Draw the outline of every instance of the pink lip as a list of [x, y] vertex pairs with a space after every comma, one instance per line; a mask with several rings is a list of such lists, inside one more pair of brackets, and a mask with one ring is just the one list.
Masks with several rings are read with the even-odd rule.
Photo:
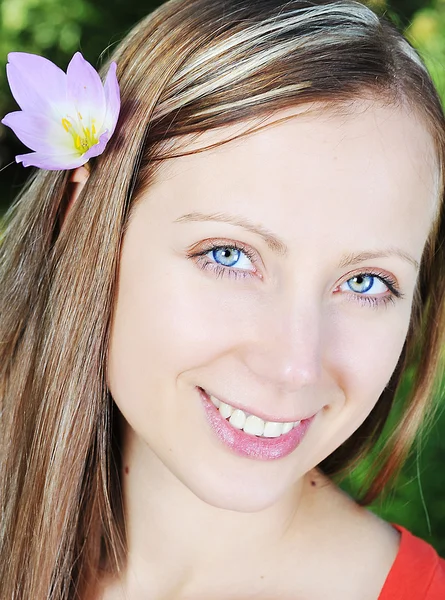
[[303, 439], [310, 425], [315, 417], [315, 415], [307, 419], [301, 420], [300, 424], [287, 433], [276, 438], [267, 438], [259, 437], [245, 433], [243, 430], [238, 430], [229, 424], [227, 420], [223, 418], [218, 409], [214, 406], [206, 392], [201, 388], [197, 388], [199, 392], [205, 411], [208, 422], [219, 439], [234, 452], [241, 456], [262, 460], [273, 460], [285, 457], [295, 450]]

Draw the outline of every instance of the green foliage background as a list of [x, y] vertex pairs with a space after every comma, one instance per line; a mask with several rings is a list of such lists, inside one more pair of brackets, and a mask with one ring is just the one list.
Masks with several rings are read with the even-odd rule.
[[[5, 67], [8, 51], [25, 51], [44, 55], [65, 70], [73, 53], [78, 50], [94, 65], [99, 66], [101, 54], [116, 45], [134, 24], [162, 2], [158, 1], [122, 0], [71, 0], [64, 2], [57, 0], [0, 0], [0, 116], [17, 109], [6, 82]], [[392, 493], [384, 500], [371, 508], [388, 520], [405, 526], [434, 545], [441, 555], [445, 557], [445, 415], [438, 392], [436, 400], [439, 409], [434, 425], [428, 433], [422, 436]], [[383, 0], [369, 0], [370, 5], [391, 18], [421, 53], [445, 101], [445, 0], [394, 0], [390, 3]], [[12, 163], [16, 154], [28, 151], [16, 139], [9, 129], [0, 125], [0, 215], [12, 201], [28, 174], [25, 168]], [[363, 470], [355, 473], [343, 484], [346, 490], [353, 491], [363, 478]], [[409, 377], [407, 377], [402, 395], [409, 389]]]

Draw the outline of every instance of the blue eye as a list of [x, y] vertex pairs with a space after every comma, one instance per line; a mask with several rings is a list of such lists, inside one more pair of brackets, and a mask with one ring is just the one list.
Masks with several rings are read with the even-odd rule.
[[189, 258], [193, 258], [203, 270], [212, 270], [217, 277], [248, 277], [258, 274], [253, 264], [256, 259], [256, 254], [248, 248], [240, 245], [236, 242], [228, 244], [220, 244], [212, 243], [200, 252], [189, 255]]
[[374, 294], [385, 292], [389, 287], [380, 279], [370, 274], [360, 274], [353, 277], [346, 282], [347, 285], [351, 291], [362, 294], [366, 293], [372, 289]]
[[[188, 258], [193, 259], [202, 270], [211, 271], [217, 278], [243, 278], [257, 276], [262, 280], [263, 277], [254, 266], [258, 259], [257, 254], [249, 247], [242, 245], [238, 242], [232, 242], [225, 244], [211, 242], [201, 251], [189, 254]], [[404, 296], [398, 288], [397, 282], [387, 274], [379, 271], [373, 272], [374, 271], [358, 273], [338, 286], [337, 291], [346, 292], [346, 299], [356, 301], [364, 305], [373, 306], [385, 305], [390, 302], [394, 303], [396, 298], [403, 298]]]
[[340, 285], [338, 289], [344, 292], [354, 292], [346, 295], [351, 299], [369, 305], [377, 307], [382, 304], [384, 305], [390, 302], [394, 303], [395, 298], [403, 298], [404, 296], [398, 288], [395, 280], [388, 275], [380, 272], [376, 273], [369, 272], [365, 273], [360, 273], [350, 278]]
[[217, 249], [213, 249], [211, 252], [212, 256], [215, 261], [228, 267], [234, 266], [238, 261], [241, 254], [239, 250], [232, 248], [222, 247]]

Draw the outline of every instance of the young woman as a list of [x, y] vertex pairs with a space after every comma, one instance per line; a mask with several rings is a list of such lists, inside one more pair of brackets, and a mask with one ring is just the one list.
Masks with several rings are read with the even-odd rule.
[[[421, 424], [431, 415], [444, 332], [445, 264], [444, 178], [445, 120], [438, 95], [417, 53], [390, 24], [356, 1], [170, 0], [137, 26], [114, 53], [122, 103], [115, 131], [111, 118], [105, 147], [96, 147], [92, 121], [79, 137], [70, 120], [61, 120], [82, 160], [40, 168], [10, 214], [2, 246], [1, 311], [1, 472], [0, 587], [6, 600], [155, 600], [340, 599], [344, 600], [437, 599], [445, 597], [445, 565], [432, 548], [399, 526], [385, 523], [364, 508], [395, 477]], [[402, 378], [409, 368], [414, 385], [385, 444], [376, 454], [365, 495], [355, 501], [339, 490], [332, 477], [359, 463], [376, 448]], [[79, 80], [76, 93], [87, 87]]]

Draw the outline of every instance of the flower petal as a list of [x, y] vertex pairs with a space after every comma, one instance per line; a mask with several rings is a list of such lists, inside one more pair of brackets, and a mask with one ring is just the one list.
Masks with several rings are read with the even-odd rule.
[[73, 137], [63, 129], [62, 125], [44, 115], [16, 111], [8, 114], [2, 119], [1, 123], [11, 128], [19, 139], [27, 146], [31, 149], [46, 154], [64, 154], [73, 152], [75, 150]]
[[106, 112], [105, 95], [103, 85], [99, 75], [92, 65], [85, 60], [80, 52], [76, 52], [68, 66], [67, 73], [68, 97], [73, 103], [81, 116], [80, 118], [86, 127], [90, 127], [93, 118], [97, 121], [96, 130], [100, 131]]
[[32, 54], [20, 52], [10, 52], [8, 56], [7, 75], [12, 94], [22, 110], [45, 113], [52, 104], [66, 103], [66, 75], [62, 70], [46, 58]]
[[98, 143], [93, 146], [82, 156], [87, 157], [87, 161], [90, 158], [95, 157], [103, 153], [104, 150], [107, 143], [110, 138], [110, 134], [106, 130], [100, 137]]
[[[66, 74], [49, 60], [34, 54], [13, 52], [8, 55], [7, 72], [11, 90], [22, 111], [16, 111], [5, 116], [1, 122], [12, 129], [19, 139], [35, 152], [16, 156], [16, 162], [50, 170], [73, 169], [86, 163], [89, 158], [97, 156], [103, 152], [116, 126], [120, 110], [120, 93], [116, 73], [116, 63], [111, 63], [104, 85], [96, 70], [77, 52], [69, 63]], [[82, 154], [78, 153], [99, 138], [98, 142]]]
[[69, 153], [65, 154], [54, 154], [42, 152], [35, 152], [16, 156], [16, 163], [22, 163], [24, 167], [33, 166], [49, 170], [63, 170], [76, 168], [85, 164], [90, 158], [98, 156], [103, 152], [110, 137], [107, 131], [100, 136], [99, 142], [82, 155]]
[[120, 91], [118, 81], [116, 75], [116, 70], [117, 66], [115, 62], [112, 62], [108, 71], [105, 82], [104, 87], [106, 102], [106, 114], [103, 125], [104, 129], [108, 130], [110, 138], [114, 132], [120, 111]]
[[79, 156], [78, 154], [60, 155], [47, 155], [43, 153], [35, 152], [16, 156], [16, 163], [22, 163], [24, 167], [33, 166], [49, 170], [62, 170], [73, 169], [83, 165], [88, 161], [86, 154]]

